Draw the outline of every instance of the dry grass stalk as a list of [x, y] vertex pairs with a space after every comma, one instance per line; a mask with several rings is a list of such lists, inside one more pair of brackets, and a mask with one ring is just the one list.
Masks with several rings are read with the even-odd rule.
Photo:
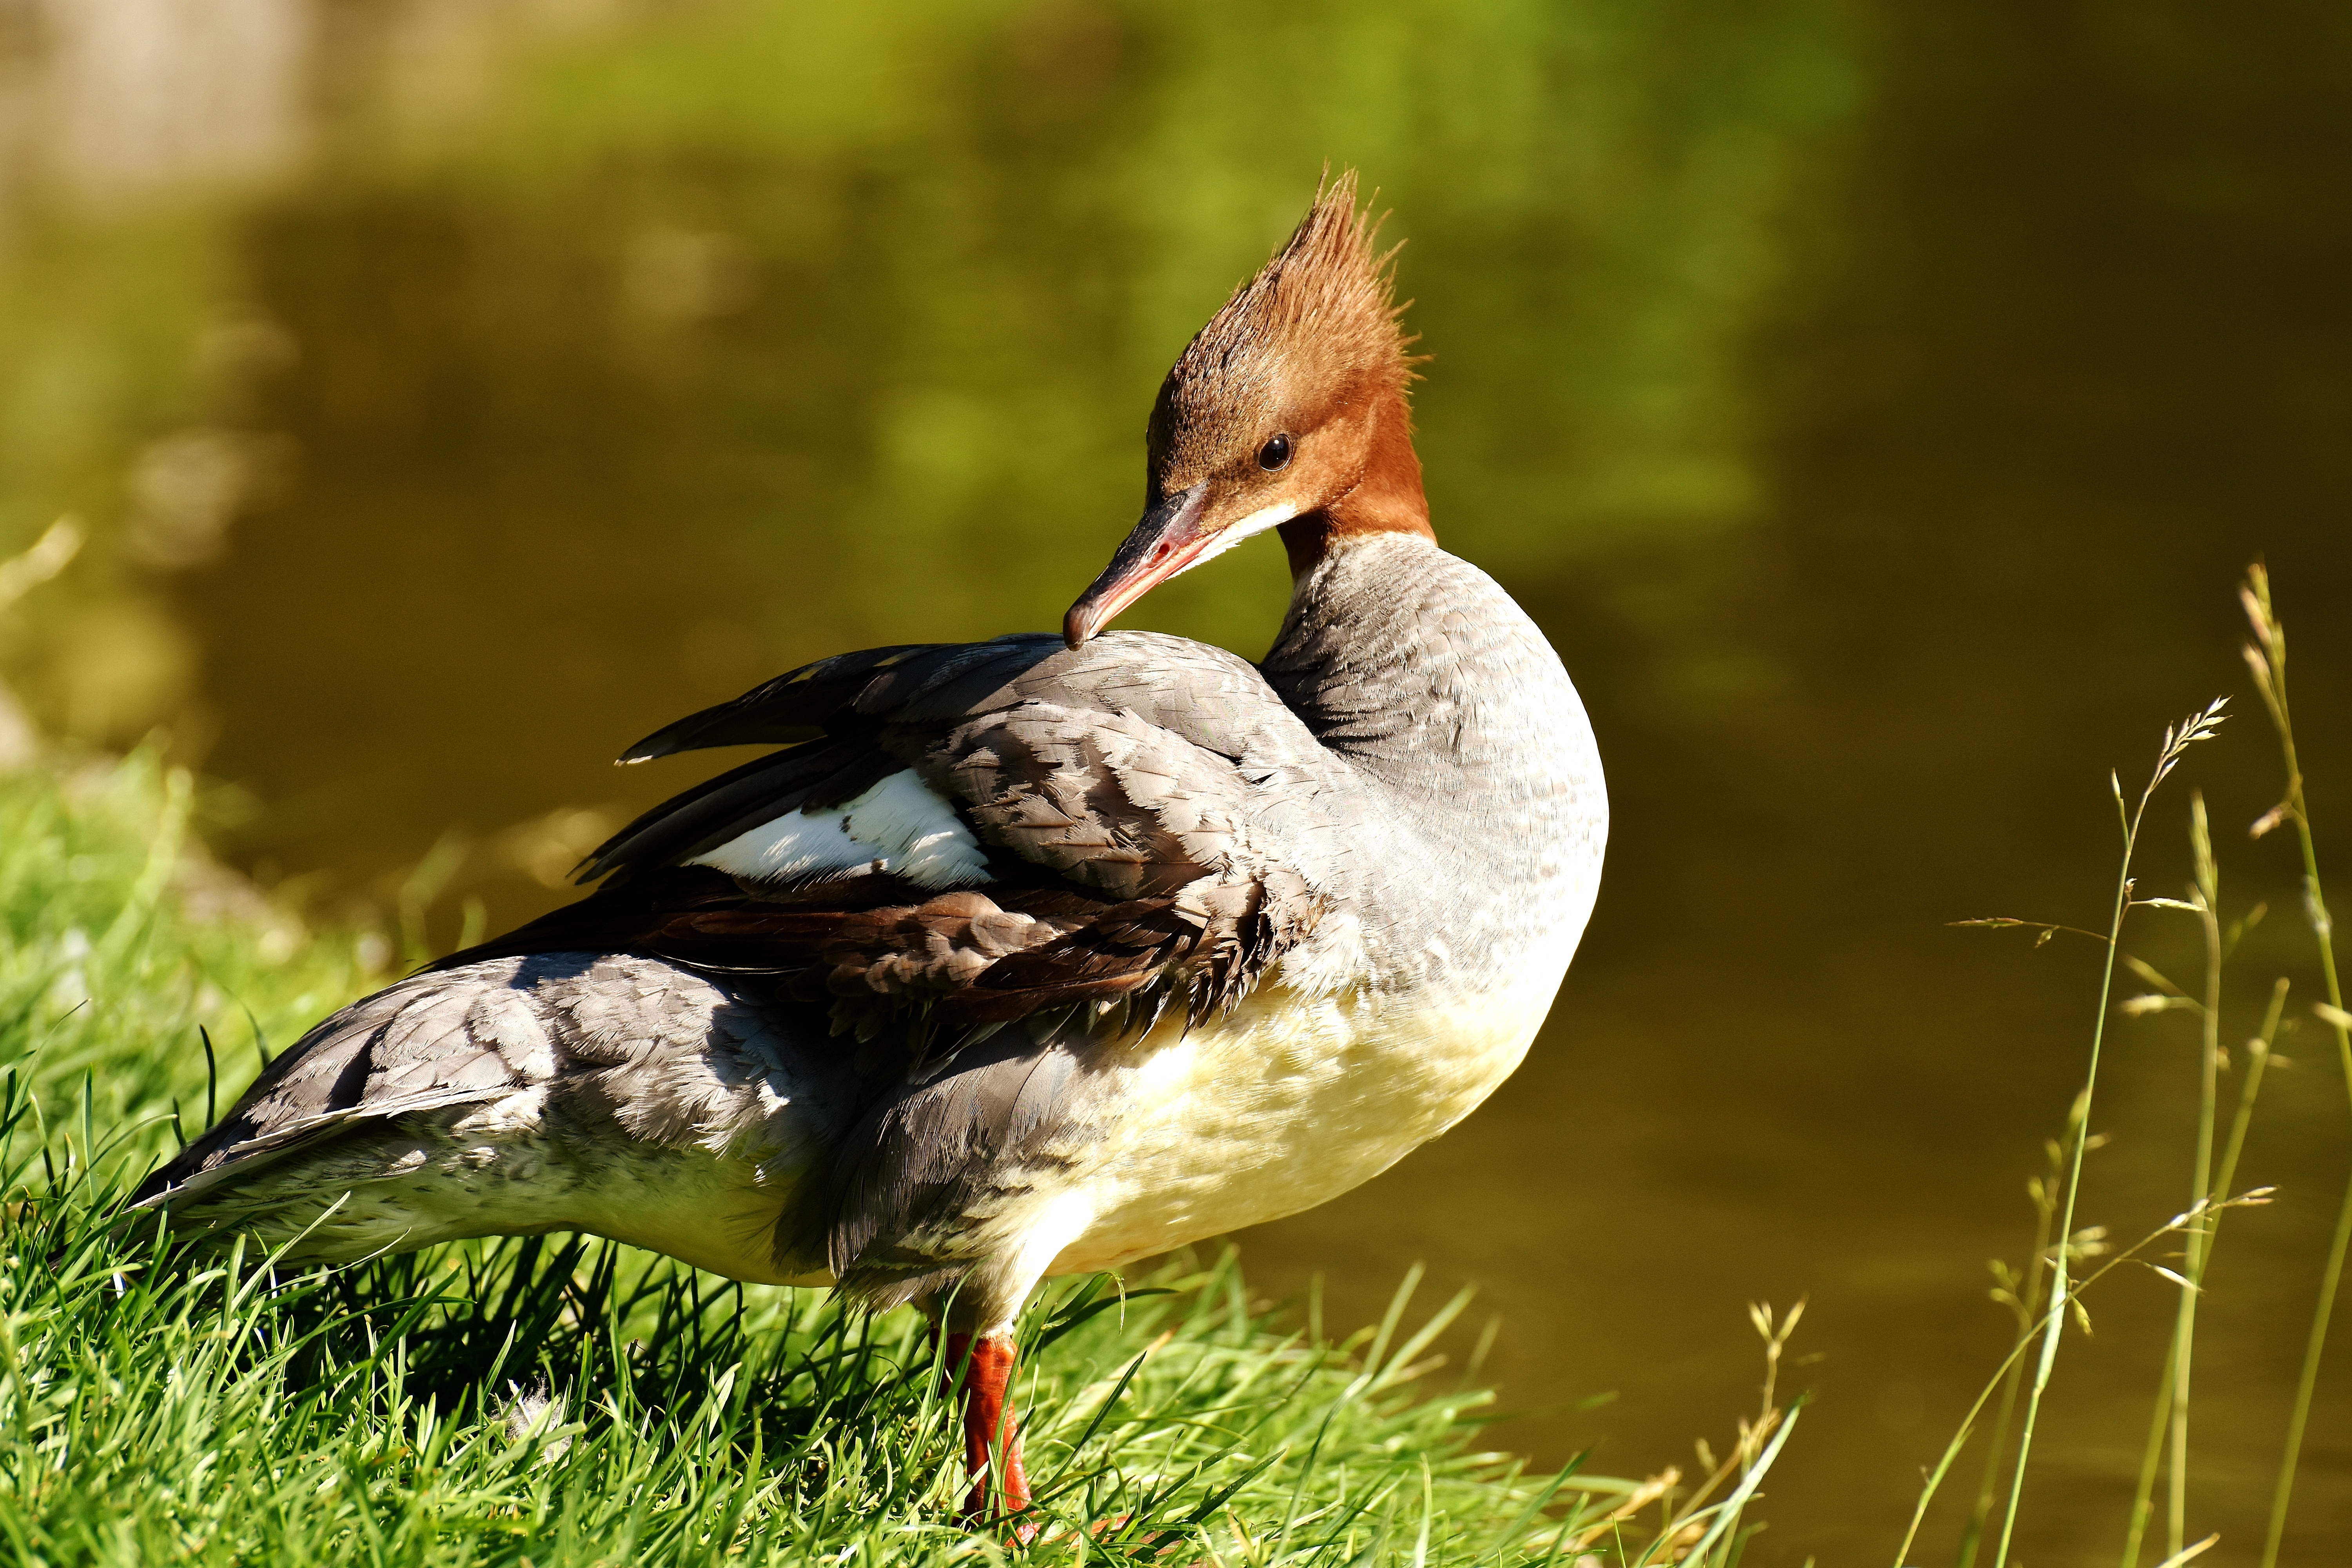
[[[2133, 900], [2132, 863], [2147, 809], [2156, 792], [2192, 744], [2210, 738], [2221, 724], [2226, 699], [2218, 699], [2204, 710], [2166, 731], [2155, 767], [2135, 807], [2127, 807], [2118, 780], [2111, 773], [2111, 784], [2124, 840], [2106, 942], [2106, 951], [2082, 1098], [2085, 1123], [2095, 1092], [2122, 927]], [[2053, 1259], [2050, 1303], [2044, 1315], [2040, 1353], [2029, 1392], [1994, 1568], [2006, 1568], [2042, 1401], [2055, 1365], [2063, 1320], [2063, 1307], [2068, 1300], [2068, 1247], [2061, 1245]], [[2077, 1139], [2069, 1164], [2058, 1234], [2072, 1238], [2087, 1139]]]
[[[2288, 702], [2286, 633], [2274, 610], [2266, 569], [2259, 563], [2250, 568], [2240, 595], [2255, 639], [2242, 649], [2277, 732], [2286, 779], [2281, 800], [2252, 826], [2256, 839], [2289, 822], [2295, 827], [2301, 857], [2306, 914], [2316, 943], [2328, 1012], [2319, 1015], [2334, 1030], [2348, 1097], [2352, 1095], [2352, 1016], [2347, 1016], [2333, 945], [2333, 927], [2325, 899]], [[2301, 1450], [2352, 1231], [2352, 1185], [2347, 1185], [2336, 1219], [2299, 1374], [2262, 1559], [2263, 1568], [2275, 1568], [2284, 1532]]]

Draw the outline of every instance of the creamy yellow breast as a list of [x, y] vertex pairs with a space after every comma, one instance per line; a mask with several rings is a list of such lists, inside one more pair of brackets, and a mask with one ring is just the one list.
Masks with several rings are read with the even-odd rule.
[[1077, 1191], [1087, 1213], [1084, 1229], [1055, 1257], [1049, 1273], [1095, 1270], [1306, 1209], [1360, 1184], [1464, 1118], [1517, 1068], [1548, 1012], [1566, 967], [1565, 955], [1528, 965], [1528, 979], [1507, 991], [1416, 996], [1408, 1002], [1371, 996], [1307, 999], [1278, 984], [1262, 987], [1229, 1020], [1188, 1033], [1165, 1024], [1142, 1044], [1123, 1094], [1126, 1106], [1106, 1141], [1086, 1159]]

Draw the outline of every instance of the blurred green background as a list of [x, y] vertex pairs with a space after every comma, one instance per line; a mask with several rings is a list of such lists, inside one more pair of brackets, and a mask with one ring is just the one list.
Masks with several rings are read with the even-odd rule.
[[[1243, 1237], [1255, 1280], [1367, 1317], [1413, 1259], [1500, 1313], [1501, 1443], [1639, 1475], [1727, 1440], [1761, 1372], [1744, 1304], [1811, 1295], [1796, 1380], [1820, 1394], [1772, 1479], [1754, 1563], [1885, 1562], [1918, 1481], [2008, 1337], [1983, 1262], [2027, 1247], [2022, 1184], [2071, 1098], [2095, 999], [2093, 953], [1946, 927], [1989, 912], [2099, 924], [2115, 848], [2105, 771], [2143, 773], [2164, 722], [2243, 682], [2233, 581], [2260, 554], [2279, 579], [2322, 848], [2352, 845], [2351, 14], [2336, 5], [1765, 0], [1753, 4], [1377, 0], [1284, 6], [892, 0], [858, 8], [698, 0], [10, 0], [0, 24], [0, 556], [70, 516], [83, 548], [51, 581], [0, 576], [0, 753], [27, 727], [99, 747], [151, 735], [246, 795], [221, 841], [239, 863], [329, 914], [396, 924], [404, 903], [436, 948], [551, 905], [578, 851], [705, 764], [612, 772], [604, 759], [661, 722], [829, 650], [1053, 626], [1136, 513], [1149, 399], [1184, 339], [1297, 220], [1328, 160], [1378, 185], [1424, 352], [1419, 437], [1441, 540], [1494, 572], [1546, 625], [1586, 696], [1608, 760], [1617, 822], [1601, 906], [1548, 1033], [1518, 1077], [1465, 1127], [1349, 1199]], [[2246, 1170], [2282, 1201], [2238, 1220], [2216, 1264], [2199, 1363], [2195, 1529], [2249, 1562], [2352, 1131], [2330, 1044], [2306, 1029], [2266, 1096]], [[2020, 1547], [2032, 1563], [2113, 1562], [2173, 1296], [2154, 1274], [2119, 1279], [2060, 1371]], [[2120, 1026], [2084, 1216], [2133, 1237], [2184, 1205], [2195, 1029], [2165, 1015]], [[2212, 801], [2230, 897], [2273, 903], [2232, 979], [2233, 1039], [2276, 972], [2315, 994], [2285, 845], [2238, 832], [2275, 798], [2275, 757], [2249, 690], [2240, 720], [2183, 771]], [[1126, 620], [1259, 651], [1286, 592], [1270, 542], [1160, 591]], [[2352, 1343], [2322, 1384], [2288, 1561], [2320, 1563], [2352, 1535]], [[2185, 877], [2185, 788], [2158, 806], [2147, 885]], [[2191, 922], [2150, 918], [2133, 946], [2192, 971]]]

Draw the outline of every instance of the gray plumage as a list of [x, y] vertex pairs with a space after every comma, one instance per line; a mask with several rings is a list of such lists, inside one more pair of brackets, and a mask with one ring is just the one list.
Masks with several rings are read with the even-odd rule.
[[[856, 1111], [849, 1074], [791, 1038], [793, 1025], [757, 995], [653, 959], [622, 954], [551, 953], [489, 961], [405, 980], [337, 1013], [278, 1058], [224, 1120], [150, 1180], [142, 1200], [168, 1205], [179, 1225], [199, 1235], [255, 1228], [297, 1260], [341, 1261], [456, 1237], [576, 1227], [615, 1179], [655, 1181], [713, 1161], [740, 1163], [750, 1184], [783, 1194], [802, 1185]], [[822, 1258], [788, 1260], [821, 1268]]]

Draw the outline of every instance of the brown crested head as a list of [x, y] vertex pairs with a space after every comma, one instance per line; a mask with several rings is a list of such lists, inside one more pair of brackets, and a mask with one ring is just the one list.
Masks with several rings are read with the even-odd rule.
[[1432, 535], [1411, 428], [1407, 392], [1413, 363], [1392, 296], [1391, 251], [1375, 249], [1377, 219], [1356, 205], [1356, 176], [1351, 170], [1328, 184], [1286, 244], [1225, 303], [1183, 351], [1160, 388], [1149, 426], [1147, 513], [1097, 582], [1068, 612], [1064, 635], [1074, 648], [1150, 587], [1256, 533], [1279, 528], [1296, 573], [1308, 569], [1337, 539], [1382, 531]]

